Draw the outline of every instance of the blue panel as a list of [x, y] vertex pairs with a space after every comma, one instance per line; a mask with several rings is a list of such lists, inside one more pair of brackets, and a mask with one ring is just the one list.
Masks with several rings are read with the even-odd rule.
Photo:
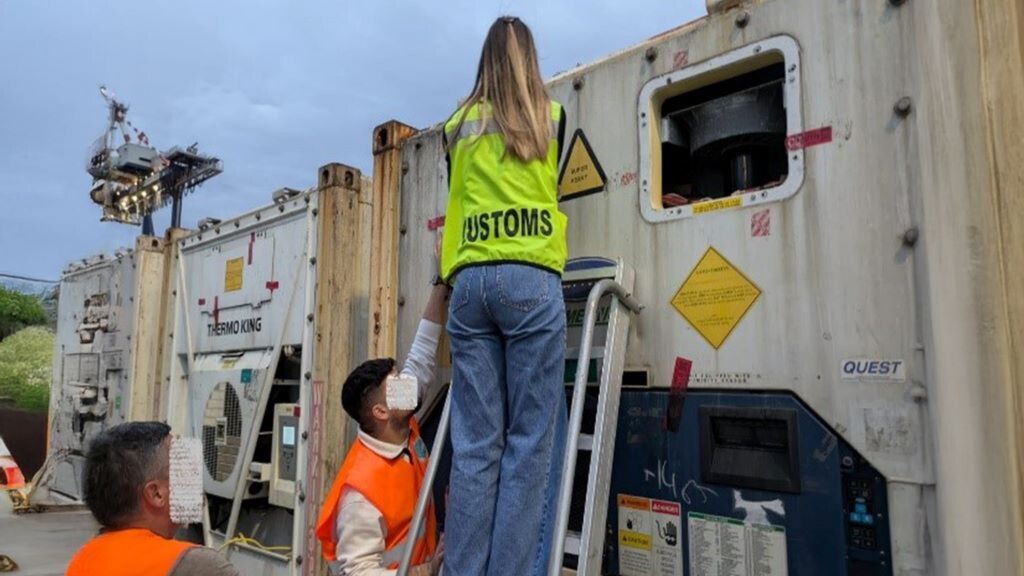
[[[766, 393], [690, 391], [686, 397], [679, 429], [675, 433], [666, 429], [667, 390], [623, 390], [610, 499], [605, 573], [618, 574], [618, 513], [616, 495], [625, 494], [678, 502], [682, 505], [682, 548], [684, 573], [689, 574], [689, 539], [686, 516], [692, 512], [744, 520], [746, 512], [736, 506], [737, 496], [746, 501], [782, 501], [784, 515], [765, 508], [768, 522], [785, 528], [789, 576], [891, 576], [888, 513], [884, 478], [798, 399], [789, 393]], [[796, 491], [777, 491], [750, 488], [766, 470], [749, 470], [752, 482], [712, 483], [702, 477], [702, 442], [701, 407], [711, 410], [753, 408], [763, 412], [782, 411], [796, 415], [795, 464], [791, 468], [799, 476]]]

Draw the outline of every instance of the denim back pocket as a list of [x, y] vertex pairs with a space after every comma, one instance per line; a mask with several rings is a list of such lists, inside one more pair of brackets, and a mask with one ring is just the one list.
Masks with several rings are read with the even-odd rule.
[[469, 302], [471, 278], [469, 276], [468, 271], [464, 270], [457, 275], [449, 298], [449, 314], [453, 314], [465, 306]]
[[519, 311], [530, 312], [539, 305], [548, 301], [551, 297], [552, 273], [526, 265], [499, 265], [496, 272], [496, 282], [499, 301], [504, 305]]

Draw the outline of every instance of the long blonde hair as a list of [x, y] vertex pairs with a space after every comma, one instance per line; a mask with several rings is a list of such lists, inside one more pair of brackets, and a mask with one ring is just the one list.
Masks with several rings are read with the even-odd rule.
[[474, 87], [464, 104], [455, 134], [461, 129], [468, 111], [476, 104], [481, 104], [481, 132], [492, 117], [504, 137], [507, 151], [523, 162], [544, 158], [547, 154], [552, 136], [550, 102], [539, 68], [537, 54], [532, 34], [527, 26], [517, 17], [499, 17], [490, 28], [483, 46]]

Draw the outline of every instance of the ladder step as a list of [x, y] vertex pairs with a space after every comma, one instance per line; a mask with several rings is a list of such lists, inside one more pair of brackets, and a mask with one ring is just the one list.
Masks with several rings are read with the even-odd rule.
[[[599, 359], [604, 358], [605, 352], [605, 346], [593, 346], [591, 348], [590, 359]], [[567, 347], [565, 355], [566, 359], [571, 359], [578, 360], [580, 355], [580, 347]]]
[[616, 277], [617, 270], [615, 265], [571, 271], [565, 271], [562, 276], [562, 285], [576, 282], [587, 281], [595, 282], [598, 280], [607, 278], [611, 279]]
[[565, 544], [564, 549], [565, 554], [579, 556], [581, 540], [581, 533], [570, 530], [566, 532]]
[[593, 451], [593, 435], [580, 433], [578, 441], [578, 450], [583, 451]]

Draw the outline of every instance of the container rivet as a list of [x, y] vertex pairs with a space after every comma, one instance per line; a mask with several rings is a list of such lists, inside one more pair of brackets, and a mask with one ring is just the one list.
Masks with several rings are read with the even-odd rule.
[[735, 21], [735, 25], [739, 28], [745, 28], [749, 23], [750, 19], [750, 15], [748, 11], [744, 11], [739, 13], [736, 17]]
[[577, 91], [581, 90], [584, 84], [584, 81], [582, 77], [576, 77], [575, 79], [574, 77], [572, 84], [573, 88]]
[[906, 117], [911, 113], [912, 109], [912, 99], [906, 96], [901, 98], [900, 98], [894, 106], [894, 111], [898, 116], [902, 117]]
[[656, 60], [658, 56], [658, 49], [652, 46], [646, 49], [644, 56], [647, 62], [652, 62]]
[[398, 302], [398, 304], [400, 307], [405, 305], [405, 298], [403, 297], [399, 297]]
[[305, 379], [310, 380], [311, 380], [312, 376], [312, 373], [308, 371], [304, 374]]
[[308, 321], [312, 322], [314, 318], [314, 315], [311, 313], [307, 315], [307, 321]]
[[902, 240], [904, 245], [909, 247], [913, 247], [917, 242], [919, 238], [919, 232], [917, 227], [915, 226], [909, 228], [904, 232]]

